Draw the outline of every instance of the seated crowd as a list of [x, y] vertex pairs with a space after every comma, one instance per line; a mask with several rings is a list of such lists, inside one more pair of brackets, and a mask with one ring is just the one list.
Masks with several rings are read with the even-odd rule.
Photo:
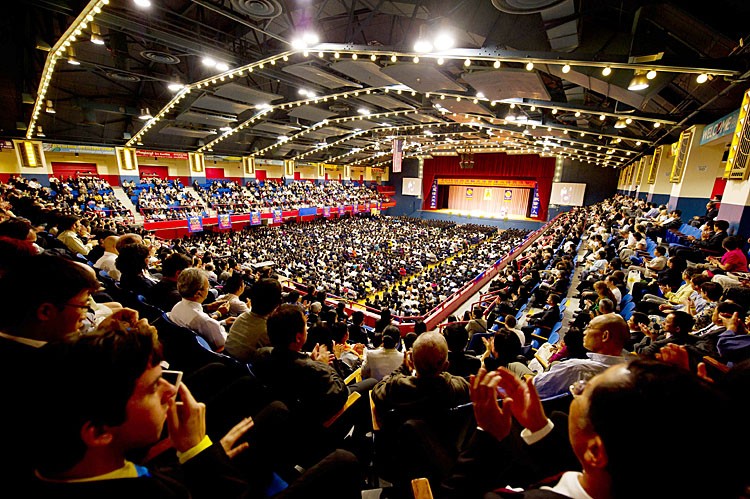
[[249, 181], [243, 186], [228, 180], [217, 180], [201, 184], [196, 181], [192, 184], [195, 190], [208, 206], [220, 213], [247, 213], [257, 211], [267, 211], [271, 209], [294, 210], [302, 208], [348, 205], [387, 201], [386, 197], [378, 193], [374, 187], [370, 188], [351, 181], [343, 182], [329, 181], [319, 184], [309, 181], [294, 181], [287, 183], [275, 180]]
[[140, 183], [136, 184], [132, 181], [123, 183], [123, 188], [141, 214], [149, 221], [184, 219], [190, 216], [205, 216], [201, 203], [191, 196], [179, 179], [175, 180], [164, 180], [158, 177], [150, 178], [140, 178]]
[[[700, 333], [691, 327], [705, 309], [691, 293], [681, 303], [651, 303], [650, 282], [642, 283], [645, 321], [631, 327], [614, 309], [622, 264], [587, 264], [582, 296], [578, 326], [586, 352], [582, 359], [574, 343], [575, 327], [564, 334], [569, 353], [536, 372], [522, 351], [528, 341], [522, 327], [560, 317], [561, 299], [569, 289], [579, 243], [585, 236], [585, 253], [601, 251], [596, 234], [617, 248], [613, 234], [642, 203], [625, 197], [563, 214], [536, 235], [490, 284], [494, 295], [483, 302], [466, 324], [455, 322], [442, 331], [430, 331], [420, 322], [404, 338], [385, 313], [371, 334], [362, 329], [362, 315], [326, 299], [326, 291], [379, 290], [438, 262], [449, 291], [518, 247], [527, 233], [391, 217], [343, 219], [170, 241], [151, 241], [143, 231], [121, 226], [102, 239], [101, 257], [82, 262], [68, 243], [89, 244], [77, 218], [60, 225], [63, 246], [52, 248], [35, 232], [55, 211], [12, 187], [0, 183], [0, 367], [3, 399], [8, 407], [0, 416], [11, 461], [0, 472], [7, 485], [34, 497], [212, 497], [227, 498], [362, 497], [362, 490], [383, 486], [369, 477], [370, 471], [393, 485], [393, 497], [411, 497], [409, 479], [427, 476], [437, 497], [693, 497], [740, 498], [749, 482], [741, 460], [726, 456], [748, 443], [748, 432], [742, 425], [723, 436], [726, 420], [747, 410], [748, 366], [747, 302], [700, 285], [699, 295], [716, 310]], [[481, 355], [465, 351], [470, 337], [497, 325]], [[722, 274], [717, 264], [692, 262], [689, 287], [704, 273]], [[551, 411], [548, 398], [568, 394], [569, 415]], [[287, 278], [311, 284], [307, 295], [282, 286]], [[547, 306], [533, 319], [519, 314], [522, 296], [527, 307]], [[728, 372], [707, 371], [705, 355], [721, 362]], [[190, 347], [199, 336], [206, 339], [201, 362]]]

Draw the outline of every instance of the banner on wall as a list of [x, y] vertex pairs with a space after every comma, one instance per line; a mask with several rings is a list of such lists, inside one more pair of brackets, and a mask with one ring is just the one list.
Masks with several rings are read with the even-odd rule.
[[188, 153], [180, 152], [161, 151], [147, 150], [141, 150], [139, 148], [136, 152], [136, 157], [148, 157], [168, 159], [175, 159], [188, 160]]
[[392, 173], [400, 173], [402, 170], [403, 148], [403, 139], [393, 139], [392, 154], [393, 152], [392, 165]]
[[261, 225], [261, 217], [260, 212], [251, 212], [250, 217], [250, 221], [251, 225]]
[[496, 180], [490, 179], [477, 179], [455, 178], [439, 178], [437, 181], [438, 185], [453, 185], [479, 187], [495, 187], [518, 188], [533, 188], [536, 183], [532, 180], [523, 180], [501, 179]]
[[716, 139], [730, 134], [734, 133], [739, 115], [740, 111], [739, 109], [708, 125], [706, 125], [701, 134], [700, 145], [703, 145]]
[[198, 216], [197, 216], [187, 218], [188, 226], [188, 232], [192, 233], [199, 232], [203, 232], [203, 221], [202, 217]]
[[276, 209], [277, 210], [273, 210], [273, 223], [275, 224], [279, 224], [283, 222], [282, 210]]
[[504, 194], [504, 201], [508, 202], [512, 201], [512, 195], [513, 193], [511, 189], [505, 189]]
[[472, 188], [466, 188], [465, 193], [466, 198], [470, 199], [473, 198], [474, 193], [474, 189]]
[[430, 209], [437, 209], [438, 195], [438, 183], [437, 179], [434, 179], [433, 182], [430, 193], [430, 203], [429, 205]]
[[331, 211], [329, 206], [325, 206], [324, 208], [323, 206], [323, 214], [324, 218], [330, 218], [331, 214]]
[[492, 189], [488, 188], [487, 187], [484, 191], [483, 197], [484, 201], [491, 201], [492, 199]]
[[232, 227], [230, 214], [219, 214], [218, 217], [218, 227], [221, 229], [231, 229]]
[[358, 204], [354, 204], [353, 206], [352, 204], [352, 214], [354, 215], [358, 213]]
[[[9, 140], [0, 140], [0, 149], [14, 149], [13, 141]], [[47, 144], [43, 144], [43, 148], [44, 150], [44, 146]], [[112, 150], [112, 153], [114, 153], [114, 150]]]
[[339, 216], [343, 216], [345, 213], [345, 207], [343, 206], [338, 206], [338, 212]]
[[115, 148], [113, 147], [94, 146], [76, 145], [69, 145], [50, 143], [43, 143], [42, 146], [43, 151], [48, 152], [73, 153], [86, 154], [111, 155], [115, 155]]
[[540, 201], [539, 197], [538, 188], [538, 184], [535, 183], [533, 193], [532, 203], [530, 213], [530, 218], [535, 218], [539, 216]]

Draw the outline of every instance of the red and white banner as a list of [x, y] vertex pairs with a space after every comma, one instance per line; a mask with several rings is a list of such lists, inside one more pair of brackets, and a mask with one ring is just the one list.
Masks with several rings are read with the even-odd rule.
[[400, 173], [402, 170], [403, 148], [403, 139], [393, 139], [393, 148], [392, 171], [394, 173]]

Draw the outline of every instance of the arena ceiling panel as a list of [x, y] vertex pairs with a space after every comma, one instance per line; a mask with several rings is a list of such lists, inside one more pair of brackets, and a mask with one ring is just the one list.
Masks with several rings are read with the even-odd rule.
[[[246, 3], [221, 0], [151, 0], [151, 8], [139, 8], [133, 0], [45, 0], [13, 3], [11, 16], [4, 16], [7, 51], [18, 59], [4, 65], [2, 136], [40, 138], [57, 142], [111, 145], [345, 164], [388, 166], [382, 155], [364, 153], [343, 138], [352, 134], [385, 152], [396, 135], [407, 142], [406, 156], [425, 155], [463, 133], [476, 134], [478, 149], [492, 136], [507, 135], [506, 147], [580, 158], [594, 146], [614, 152], [594, 157], [594, 163], [620, 167], [650, 152], [655, 144], [675, 142], [686, 126], [714, 121], [737, 109], [750, 77], [747, 20], [750, 2], [717, 0], [709, 7], [694, 2], [630, 0], [540, 2], [526, 13], [512, 12], [487, 0], [372, 2], [368, 0], [279, 2], [280, 10], [259, 18]], [[556, 139], [553, 146], [538, 144], [537, 129]], [[453, 47], [437, 47], [441, 31], [453, 37]], [[416, 47], [416, 41], [434, 43], [432, 48]], [[319, 40], [303, 38], [313, 32]], [[275, 126], [288, 127], [280, 134]]]

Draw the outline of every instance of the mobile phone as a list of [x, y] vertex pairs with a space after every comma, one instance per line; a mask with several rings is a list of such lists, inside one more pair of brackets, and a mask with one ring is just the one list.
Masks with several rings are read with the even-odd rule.
[[183, 375], [183, 371], [171, 370], [162, 370], [162, 378], [171, 384], [175, 386], [175, 390], [177, 394], [176, 397], [176, 401], [179, 396], [179, 388]]

